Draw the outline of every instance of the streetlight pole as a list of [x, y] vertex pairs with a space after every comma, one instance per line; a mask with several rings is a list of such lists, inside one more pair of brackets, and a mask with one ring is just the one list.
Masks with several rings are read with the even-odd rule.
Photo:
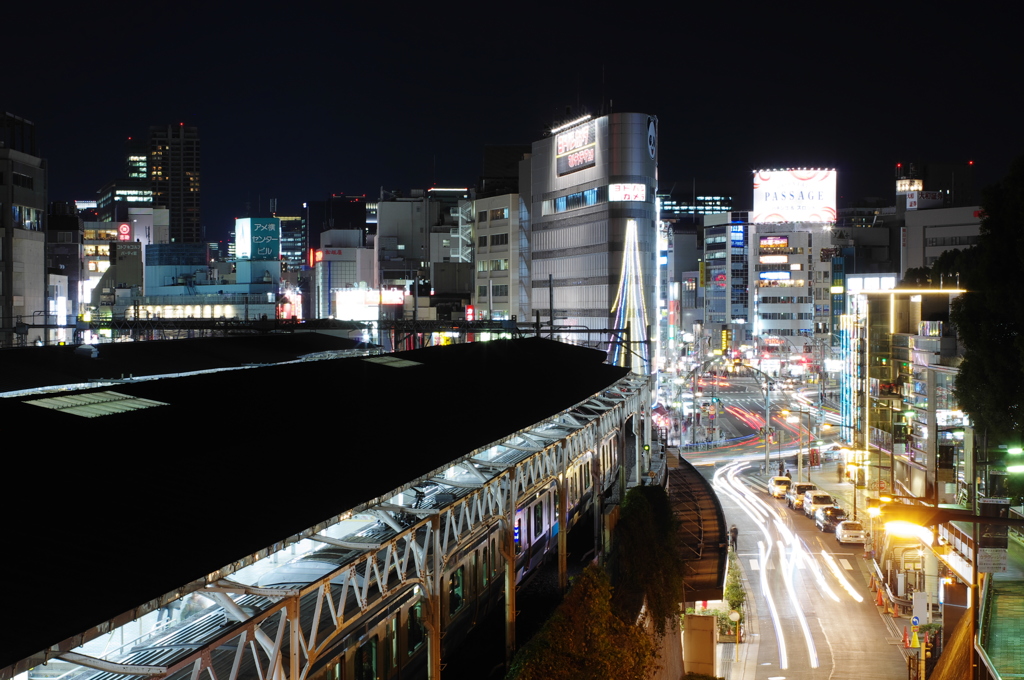
[[[802, 481], [803, 461], [802, 449], [803, 435], [800, 431], [802, 423], [799, 416], [797, 416], [797, 422], [798, 426], [797, 431], [798, 444], [797, 471], [797, 481]], [[781, 413], [788, 417], [789, 413], [806, 414], [808, 417], [808, 447], [810, 450], [810, 420], [811, 412], [803, 410], [782, 410]]]

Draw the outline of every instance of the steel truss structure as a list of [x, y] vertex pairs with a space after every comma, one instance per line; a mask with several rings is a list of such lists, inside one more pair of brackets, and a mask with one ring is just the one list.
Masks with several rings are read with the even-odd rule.
[[[465, 455], [389, 493], [226, 566], [190, 584], [52, 648], [14, 673], [56, 658], [82, 667], [64, 678], [108, 680], [137, 676], [182, 680], [305, 680], [346, 649], [346, 639], [405, 601], [425, 599], [429, 676], [440, 676], [441, 598], [448, 564], [457, 559], [473, 537], [496, 534], [504, 561], [506, 622], [514, 632], [516, 582], [513, 526], [519, 501], [556, 484], [559, 492], [558, 522], [566, 528], [567, 470], [583, 460], [596, 460], [598, 483], [591, 496], [599, 504], [602, 490], [619, 481], [615, 465], [599, 468], [601, 450], [624, 456], [625, 425], [634, 415], [633, 431], [650, 433], [649, 422], [652, 386], [649, 378], [631, 374], [581, 403], [539, 423]], [[169, 627], [131, 645], [131, 652], [103, 660], [74, 650], [87, 640], [113, 633], [114, 627], [172, 603], [189, 593], [201, 593], [221, 605], [186, 623]], [[261, 559], [306, 539], [333, 551], [335, 566], [305, 585], [266, 587], [229, 578]], [[566, 530], [558, 532], [559, 569], [564, 579]], [[364, 521], [356, 534], [337, 530], [353, 520]]]

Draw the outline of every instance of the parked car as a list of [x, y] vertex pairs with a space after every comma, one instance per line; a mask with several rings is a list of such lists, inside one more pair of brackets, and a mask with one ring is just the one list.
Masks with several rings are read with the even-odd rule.
[[797, 510], [802, 509], [804, 500], [804, 496], [807, 491], [817, 490], [817, 486], [812, 483], [797, 482], [792, 484], [786, 493], [785, 497], [788, 507]]
[[815, 489], [816, 490], [808, 490], [805, 494], [803, 505], [804, 514], [809, 518], [813, 518], [816, 511], [821, 508], [834, 507], [836, 501], [829, 493], [824, 491]]
[[792, 482], [789, 477], [781, 476], [773, 476], [768, 483], [768, 493], [774, 498], [784, 498]]
[[850, 519], [844, 509], [836, 506], [831, 507], [819, 508], [814, 515], [816, 528], [824, 532], [834, 532], [837, 525], [841, 522]]
[[836, 526], [835, 531], [836, 541], [841, 544], [848, 543], [865, 543], [866, 539], [866, 533], [861, 522], [857, 521], [849, 520], [841, 522]]

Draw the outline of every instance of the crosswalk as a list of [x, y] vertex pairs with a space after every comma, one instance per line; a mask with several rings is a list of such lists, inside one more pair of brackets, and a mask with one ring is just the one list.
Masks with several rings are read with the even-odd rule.
[[[849, 560], [843, 557], [841, 557], [837, 560], [844, 570], [853, 571], [854, 567]], [[758, 559], [752, 557], [748, 559], [751, 571], [760, 571], [761, 567]], [[773, 562], [769, 561], [765, 568], [768, 571], [773, 570], [776, 568]], [[806, 567], [802, 561], [796, 561], [796, 567], [801, 570], [805, 569]], [[743, 553], [738, 556], [743, 557]]]

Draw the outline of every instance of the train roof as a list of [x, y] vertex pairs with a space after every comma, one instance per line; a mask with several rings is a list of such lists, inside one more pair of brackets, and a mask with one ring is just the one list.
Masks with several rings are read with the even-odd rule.
[[[7, 516], [0, 527], [10, 587], [7, 602], [19, 615], [0, 643], [1, 669], [219, 569], [351, 509], [380, 498], [409, 481], [575, 405], [627, 376], [628, 369], [606, 365], [604, 352], [537, 338], [451, 345], [383, 355], [281, 364], [103, 386], [92, 389], [10, 397], [0, 402], [8, 434], [4, 465]], [[169, 343], [138, 343], [135, 348], [158, 373], [186, 348]], [[296, 356], [283, 340], [275, 340], [263, 361]], [[199, 342], [196, 352], [225, 352], [213, 339]], [[303, 353], [319, 341], [294, 336]]]

